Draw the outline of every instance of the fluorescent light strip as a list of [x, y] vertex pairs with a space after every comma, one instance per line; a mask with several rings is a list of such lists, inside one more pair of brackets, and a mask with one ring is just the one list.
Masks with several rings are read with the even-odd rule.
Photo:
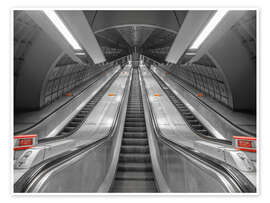
[[56, 13], [55, 11], [51, 10], [44, 10], [44, 12], [47, 16], [52, 22], [56, 27], [69, 43], [73, 48], [73, 49], [78, 50], [82, 50], [82, 49], [76, 40], [68, 29]]
[[85, 53], [81, 52], [77, 52], [79, 53], [75, 53], [75, 55], [85, 55]]
[[186, 53], [184, 54], [186, 55], [196, 55], [196, 53], [188, 52]]
[[214, 29], [217, 25], [222, 19], [226, 14], [229, 11], [225, 10], [218, 10], [211, 19], [194, 42], [191, 46], [190, 49], [198, 49], [202, 43]]

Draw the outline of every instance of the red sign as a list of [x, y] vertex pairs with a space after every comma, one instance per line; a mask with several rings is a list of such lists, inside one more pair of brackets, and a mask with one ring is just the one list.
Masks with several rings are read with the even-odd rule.
[[36, 134], [33, 134], [29, 135], [20, 135], [14, 136], [14, 148], [15, 152], [17, 150], [21, 150], [28, 149], [34, 147], [37, 143], [37, 136]]
[[252, 152], [256, 152], [256, 138], [254, 137], [235, 136], [233, 136], [234, 140], [233, 139], [235, 147], [238, 150]]

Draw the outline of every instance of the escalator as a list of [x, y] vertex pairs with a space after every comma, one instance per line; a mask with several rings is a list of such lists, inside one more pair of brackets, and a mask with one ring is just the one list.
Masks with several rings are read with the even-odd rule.
[[63, 139], [71, 135], [80, 128], [94, 108], [104, 95], [119, 75], [121, 71], [120, 69], [116, 74], [114, 74], [102, 88], [95, 94], [93, 98], [91, 98], [81, 110], [66, 124], [62, 130], [53, 137], [48, 137], [39, 139], [39, 143], [43, 143], [56, 140]]
[[133, 68], [133, 74], [126, 115], [123, 135], [117, 170], [115, 176], [113, 183], [109, 192], [157, 192], [157, 189], [155, 185], [155, 181], [153, 172], [152, 167], [146, 128], [145, 120], [142, 97], [139, 80], [138, 68]]
[[181, 115], [185, 121], [192, 131], [202, 138], [207, 140], [230, 145], [233, 143], [229, 140], [219, 139], [214, 136], [200, 121], [190, 110], [180, 99], [180, 98], [176, 96], [173, 92], [151, 69], [148, 70], [151, 72], [153, 77], [154, 77], [161, 88], [166, 94], [172, 103]]
[[[114, 123], [109, 131], [107, 136], [91, 144], [87, 144], [50, 158], [34, 166], [23, 175], [14, 185], [14, 192], [18, 193], [27, 192], [55, 193], [62, 192], [107, 192], [130, 193], [134, 192], [138, 193], [145, 192], [206, 192], [256, 192], [256, 188], [252, 184], [241, 172], [227, 164], [219, 161], [188, 148], [167, 140], [158, 127], [147, 96], [148, 94], [143, 79], [139, 80], [139, 73], [138, 68], [133, 68], [132, 78], [127, 80], [122, 100], [118, 107], [117, 114], [115, 118]], [[107, 185], [103, 189], [101, 185]], [[118, 162], [115, 157], [119, 157]], [[160, 172], [156, 171], [159, 167]], [[123, 110], [127, 107], [127, 111]], [[152, 158], [150, 155], [151, 150]]]

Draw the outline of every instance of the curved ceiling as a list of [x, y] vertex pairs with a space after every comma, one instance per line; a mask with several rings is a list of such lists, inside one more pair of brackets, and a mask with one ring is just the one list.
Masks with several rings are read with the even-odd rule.
[[100, 45], [107, 60], [110, 61], [131, 53], [135, 51], [135, 50], [158, 61], [163, 62], [175, 37], [183, 22], [187, 13], [185, 10], [181, 11], [144, 11], [146, 10], [138, 11], [118, 11], [85, 11], [84, 12], [89, 24], [93, 30]]
[[135, 51], [145, 55], [163, 63], [171, 45], [176, 37], [176, 33], [163, 29], [151, 26], [143, 25], [127, 25], [109, 29], [96, 33], [96, 37], [99, 43], [102, 48], [107, 60], [113, 60], [122, 56], [127, 55]]

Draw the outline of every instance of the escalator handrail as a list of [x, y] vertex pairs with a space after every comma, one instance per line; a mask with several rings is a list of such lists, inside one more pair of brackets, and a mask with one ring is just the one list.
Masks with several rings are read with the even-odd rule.
[[41, 162], [29, 169], [23, 176], [18, 179], [14, 185], [14, 192], [17, 193], [28, 192], [29, 186], [33, 185], [31, 184], [35, 184], [40, 181], [39, 180], [35, 180], [40, 176], [42, 177], [43, 172], [47, 173], [54, 168], [59, 166], [77, 157], [85, 152], [87, 152], [93, 150], [97, 147], [105, 143], [105, 142], [113, 137], [117, 131], [119, 123], [120, 122], [118, 122], [122, 112], [122, 108], [121, 108], [124, 103], [126, 95], [128, 91], [128, 88], [130, 84], [130, 80], [131, 76], [130, 74], [127, 79], [126, 84], [129, 84], [125, 86], [124, 92], [120, 103], [117, 109], [117, 113], [110, 128], [110, 129], [106, 135], [106, 136], [90, 144], [80, 146], [75, 149], [68, 151], [52, 157]]
[[[142, 87], [146, 93], [145, 97], [147, 102], [147, 105], [149, 109], [149, 113], [154, 133], [158, 140], [159, 140], [166, 144], [175, 151], [179, 153], [184, 153], [189, 156], [204, 164], [206, 164], [223, 175], [224, 176], [229, 178], [234, 181], [237, 186], [241, 189], [241, 192], [252, 193], [256, 192], [256, 187], [237, 169], [224, 162], [221, 161], [205, 154], [199, 152], [192, 148], [185, 146], [181, 145], [170, 140], [165, 137], [158, 126], [156, 118], [153, 112], [151, 102], [149, 101], [147, 88], [145, 86], [144, 79], [142, 79]], [[140, 74], [142, 78], [144, 78], [143, 77], [140, 69]]]
[[[227, 122], [233, 127], [241, 133], [245, 134], [245, 136], [249, 136], [256, 137], [256, 133], [251, 132], [244, 129], [239, 126], [231, 121], [222, 114], [206, 103], [202, 100], [200, 99], [196, 96], [189, 90], [186, 88], [181, 84], [180, 83], [175, 81], [176, 84], [180, 86], [186, 91], [200, 103], [201, 105], [205, 106], [206, 109], [214, 112]], [[181, 79], [179, 77], [173, 74], [169, 71], [160, 66], [157, 67], [165, 71], [166, 71], [173, 77], [177, 79]], [[148, 57], [146, 57], [150, 60], [154, 61], [154, 62], [159, 64], [160, 63], [156, 62]]]
[[[104, 72], [102, 71], [101, 71], [90, 79], [91, 81], [91, 83], [81, 90], [78, 94], [62, 104], [55, 109], [44, 117], [34, 124], [29, 127], [28, 127], [24, 129], [18, 130], [14, 132], [14, 135], [23, 134], [24, 134], [28, 131], [29, 131], [39, 125], [44, 121], [50, 117], [54, 115], [60, 110], [77, 98], [81, 96], [86, 90], [93, 86], [96, 82], [100, 80], [100, 75]], [[108, 68], [104, 71], [108, 72], [107, 71], [111, 70], [112, 66], [111, 68]], [[115, 72], [114, 76], [116, 74]], [[104, 85], [106, 85], [105, 83]]]

